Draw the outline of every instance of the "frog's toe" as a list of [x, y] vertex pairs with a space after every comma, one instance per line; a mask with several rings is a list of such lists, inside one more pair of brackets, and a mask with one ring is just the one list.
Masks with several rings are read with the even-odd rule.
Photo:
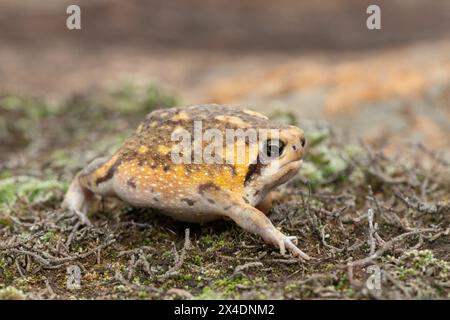
[[286, 251], [286, 249], [285, 244], [283, 240], [279, 240], [278, 242], [279, 250], [280, 248], [280, 253], [281, 255], [285, 255]]
[[298, 240], [297, 236], [286, 236], [293, 244], [298, 245]]
[[93, 225], [92, 223], [87, 216], [87, 214], [81, 211], [77, 210], [74, 211], [80, 220], [81, 223], [88, 226], [92, 226]]
[[296, 246], [289, 238], [290, 237], [286, 237], [284, 242], [287, 249], [295, 256], [303, 260], [309, 260], [312, 258], [310, 257]]

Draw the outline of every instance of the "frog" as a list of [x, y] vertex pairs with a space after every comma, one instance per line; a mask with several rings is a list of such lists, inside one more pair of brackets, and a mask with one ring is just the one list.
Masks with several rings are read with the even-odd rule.
[[[83, 224], [92, 224], [88, 216], [98, 199], [112, 197], [117, 198], [132, 206], [156, 209], [161, 213], [180, 221], [202, 223], [220, 219], [231, 220], [248, 232], [259, 235], [265, 242], [278, 248], [283, 256], [288, 253], [302, 261], [312, 259], [297, 247], [298, 242], [296, 237], [286, 235], [275, 227], [267, 215], [273, 203], [275, 189], [290, 180], [299, 172], [306, 149], [306, 142], [303, 130], [296, 126], [276, 123], [261, 113], [249, 109], [215, 104], [204, 104], [153, 110], [148, 114], [132, 135], [126, 139], [118, 150], [110, 156], [95, 159], [75, 176], [65, 195], [62, 206], [77, 215]], [[182, 149], [176, 133], [182, 133], [195, 136], [198, 124], [202, 125], [200, 135], [209, 131], [226, 137], [223, 142], [215, 144], [226, 148], [212, 150], [213, 161], [198, 161], [197, 156], [207, 149], [208, 139], [191, 142], [190, 148]], [[241, 139], [227, 138], [229, 132], [249, 132], [248, 129], [264, 132], [256, 139]], [[245, 153], [238, 162], [234, 152], [239, 149]], [[174, 149], [178, 149], [178, 158], [174, 157]], [[231, 156], [225, 153], [231, 150]]]

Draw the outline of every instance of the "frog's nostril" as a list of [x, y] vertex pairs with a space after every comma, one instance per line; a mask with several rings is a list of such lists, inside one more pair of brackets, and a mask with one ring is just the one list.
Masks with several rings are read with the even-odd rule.
[[306, 139], [303, 137], [302, 136], [300, 140], [302, 148], [304, 148], [306, 145]]

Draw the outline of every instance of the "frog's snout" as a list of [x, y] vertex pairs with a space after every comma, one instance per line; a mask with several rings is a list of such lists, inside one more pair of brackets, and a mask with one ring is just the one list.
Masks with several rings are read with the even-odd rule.
[[295, 129], [295, 133], [296, 134], [291, 137], [291, 146], [292, 150], [296, 156], [300, 159], [304, 156], [306, 147], [307, 146], [307, 142], [303, 132], [301, 129], [297, 129], [296, 131]]
[[299, 150], [303, 152], [303, 151], [306, 147], [306, 140], [302, 133], [302, 135], [299, 137], [299, 141], [293, 144], [292, 147], [294, 151], [299, 151]]

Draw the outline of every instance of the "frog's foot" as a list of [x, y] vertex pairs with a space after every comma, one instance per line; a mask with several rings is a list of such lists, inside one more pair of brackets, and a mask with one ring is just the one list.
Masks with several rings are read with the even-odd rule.
[[93, 225], [92, 223], [87, 216], [87, 213], [77, 210], [73, 211], [75, 212], [80, 220], [81, 223], [88, 226], [92, 226]]
[[296, 246], [297, 242], [297, 237], [293, 236], [286, 236], [272, 225], [269, 227], [264, 227], [261, 231], [261, 235], [266, 242], [271, 243], [278, 246], [282, 255], [286, 255], [285, 254], [286, 249], [295, 256], [305, 260], [310, 260], [311, 258]]
[[[284, 239], [283, 238], [284, 244], [284, 245], [293, 255], [305, 260], [310, 260], [311, 258], [296, 246], [292, 240], [289, 238], [293, 238], [283, 235]], [[294, 237], [296, 241], [296, 239], [298, 238]], [[284, 253], [282, 252], [281, 252], [282, 254]]]
[[90, 221], [87, 216], [89, 209], [93, 204], [94, 200], [95, 200], [94, 195], [91, 191], [83, 187], [80, 183], [77, 175], [73, 181], [70, 185], [62, 204], [62, 208], [68, 209], [74, 213], [79, 217], [81, 223], [88, 225], [93, 225]]

